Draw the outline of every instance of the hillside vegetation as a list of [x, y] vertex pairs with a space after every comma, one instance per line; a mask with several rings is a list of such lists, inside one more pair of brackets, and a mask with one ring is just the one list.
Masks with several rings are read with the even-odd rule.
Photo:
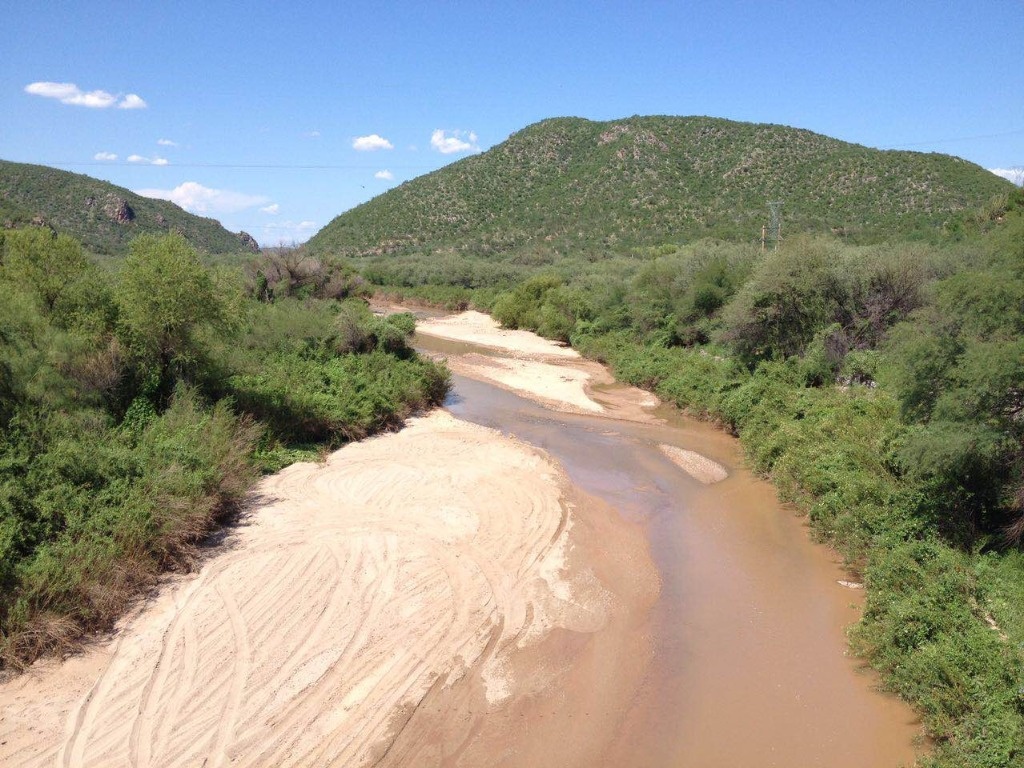
[[86, 176], [44, 166], [0, 161], [0, 228], [11, 228], [28, 225], [43, 226], [76, 239], [94, 254], [123, 255], [128, 251], [129, 243], [139, 235], [178, 233], [194, 248], [205, 253], [220, 254], [254, 250], [255, 242], [242, 233], [230, 233], [216, 220], [190, 214], [171, 202], [143, 197], [121, 187]]
[[831, 232], [854, 242], [869, 242], [893, 236], [933, 237], [962, 211], [976, 208], [1012, 188], [1010, 183], [967, 161], [946, 155], [872, 149], [786, 126], [744, 123], [705, 117], [635, 117], [606, 123], [574, 118], [551, 119], [529, 126], [493, 148], [406, 183], [335, 218], [307, 244], [311, 252], [361, 257], [393, 253], [437, 256], [456, 253], [537, 265], [570, 253], [598, 257], [626, 253], [635, 248], [712, 237], [749, 242], [760, 241], [763, 224], [769, 223], [768, 201], [782, 201], [784, 234], [799, 231]]
[[447, 389], [447, 371], [416, 356], [407, 343], [414, 326], [411, 315], [376, 319], [359, 298], [360, 280], [340, 265], [309, 261], [281, 268], [270, 258], [255, 271], [264, 278], [247, 281], [239, 272], [210, 270], [181, 235], [143, 236], [133, 241], [119, 272], [113, 275], [87, 257], [78, 241], [42, 228], [0, 231], [0, 521], [0, 668], [21, 666], [45, 651], [69, 646], [85, 631], [112, 626], [129, 601], [164, 569], [187, 569], [195, 562], [202, 539], [241, 502], [256, 474], [398, 424], [410, 411], [441, 402]]

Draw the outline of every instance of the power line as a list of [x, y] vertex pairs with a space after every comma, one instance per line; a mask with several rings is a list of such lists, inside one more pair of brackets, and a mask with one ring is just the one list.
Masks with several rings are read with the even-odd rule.
[[953, 137], [924, 141], [910, 142], [881, 147], [879, 149], [887, 150], [892, 149], [897, 149], [905, 147], [922, 146], [934, 144], [951, 143], [961, 141], [977, 140], [993, 138], [999, 138], [1024, 133], [1024, 128], [1019, 128], [1006, 132], [991, 134], [969, 136]]
[[[320, 164], [252, 164], [230, 163], [171, 163], [163, 164], [143, 163], [79, 161], [36, 161], [35, 164], [53, 166], [124, 168], [150, 168], [154, 167], [186, 169], [206, 168], [221, 169], [249, 170], [377, 170], [380, 166]], [[435, 169], [433, 165], [387, 165], [388, 169], [407, 170], [416, 170]]]

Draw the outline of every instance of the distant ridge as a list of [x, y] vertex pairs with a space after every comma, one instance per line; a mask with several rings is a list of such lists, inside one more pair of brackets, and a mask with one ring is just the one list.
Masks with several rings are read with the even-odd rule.
[[931, 236], [960, 211], [976, 208], [1013, 189], [1011, 184], [977, 165], [949, 155], [872, 149], [796, 128], [703, 117], [658, 116], [596, 122], [580, 118], [554, 118], [531, 125], [491, 149], [405, 183], [335, 218], [309, 241], [309, 250], [354, 256], [454, 248], [483, 254], [564, 251], [623, 252], [633, 247], [711, 237], [752, 241], [760, 239], [762, 225], [769, 221], [768, 201], [782, 201], [782, 234], [808, 230], [830, 232], [862, 242], [894, 237]]
[[143, 197], [127, 189], [88, 176], [39, 165], [17, 163], [0, 160], [0, 227], [31, 225], [44, 226], [74, 237], [95, 253], [112, 255], [126, 253], [130, 240], [142, 233], [180, 232], [197, 250], [215, 254], [259, 249], [255, 242], [247, 233], [232, 234], [216, 220], [190, 214], [172, 202]]

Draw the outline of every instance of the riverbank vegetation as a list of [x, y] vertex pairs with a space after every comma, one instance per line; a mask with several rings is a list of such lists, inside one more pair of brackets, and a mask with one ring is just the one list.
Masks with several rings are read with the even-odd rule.
[[670, 402], [721, 424], [741, 437], [751, 466], [774, 481], [781, 495], [807, 514], [816, 533], [836, 548], [868, 586], [866, 610], [851, 635], [854, 648], [882, 672], [886, 685], [916, 705], [935, 747], [924, 763], [936, 766], [1008, 766], [1024, 761], [1024, 555], [1024, 193], [1016, 192], [956, 221], [936, 243], [902, 242], [853, 245], [825, 235], [796, 235], [776, 249], [712, 241], [638, 248], [626, 257], [598, 259], [567, 255], [505, 270], [452, 252], [449, 278], [419, 258], [370, 256], [362, 262], [363, 274], [390, 291], [476, 304], [510, 327], [526, 328], [571, 343], [586, 355], [607, 362], [621, 380], [651, 389]]
[[250, 273], [204, 267], [195, 251], [178, 235], [136, 238], [118, 271], [98, 267], [72, 238], [35, 228], [0, 232], [0, 526], [0, 669], [19, 667], [44, 652], [71, 648], [83, 632], [110, 627], [136, 595], [152, 584], [160, 571], [189, 569], [199, 557], [198, 546], [218, 524], [237, 511], [258, 474], [399, 423], [410, 411], [442, 401], [448, 384], [446, 371], [417, 357], [407, 343], [414, 325], [410, 315], [376, 319], [358, 297], [360, 279], [342, 265], [315, 262], [292, 271], [273, 256], [254, 264]]

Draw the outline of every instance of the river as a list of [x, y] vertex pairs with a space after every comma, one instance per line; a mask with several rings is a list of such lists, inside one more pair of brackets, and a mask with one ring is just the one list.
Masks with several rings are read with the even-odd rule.
[[[857, 659], [849, 657], [844, 629], [859, 618], [864, 593], [839, 583], [849, 579], [834, 551], [812, 541], [803, 517], [778, 502], [773, 487], [746, 470], [738, 441], [712, 426], [686, 417], [667, 405], [657, 410], [661, 425], [558, 412], [484, 381], [456, 375], [446, 408], [456, 417], [500, 430], [548, 452], [580, 489], [609, 503], [622, 516], [641, 525], [661, 578], [661, 591], [647, 620], [654, 653], [638, 692], [598, 764], [613, 768], [624, 766], [710, 768], [725, 766], [827, 766], [831, 768], [892, 768], [913, 763], [921, 726], [907, 705], [877, 690], [878, 678]], [[661, 444], [698, 452], [728, 469], [728, 479], [708, 486], [692, 478], [667, 459]], [[420, 335], [418, 348], [436, 355], [495, 355], [494, 350]]]
[[[317, 462], [299, 462], [259, 481], [242, 516], [211, 543], [195, 573], [168, 576], [120, 622], [118, 629], [66, 659], [50, 658], [0, 686], [0, 764], [19, 768], [117, 766], [315, 766], [567, 768], [894, 768], [912, 763], [920, 727], [909, 707], [877, 691], [877, 677], [846, 653], [844, 628], [859, 617], [864, 592], [841, 585], [848, 577], [829, 548], [813, 543], [801, 517], [777, 502], [773, 487], [746, 471], [736, 440], [664, 406], [652, 413], [649, 394], [615, 384], [603, 368], [532, 334], [504, 331], [483, 314], [423, 321], [420, 348], [447, 357], [456, 375], [446, 410], [413, 417], [402, 430], [345, 446]], [[486, 339], [487, 347], [437, 339], [445, 333]]]

